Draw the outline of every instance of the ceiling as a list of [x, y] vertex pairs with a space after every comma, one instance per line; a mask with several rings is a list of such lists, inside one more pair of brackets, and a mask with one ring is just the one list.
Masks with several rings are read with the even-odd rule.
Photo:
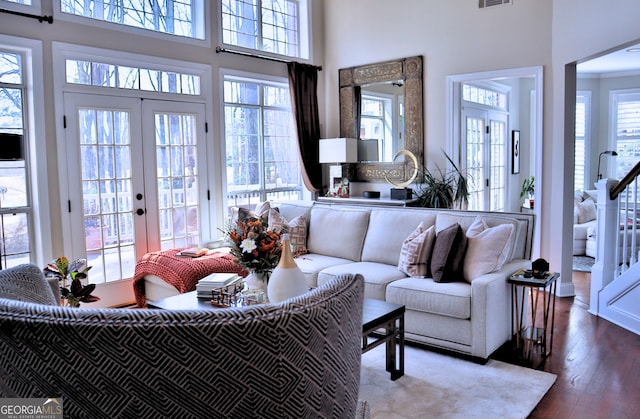
[[640, 44], [629, 46], [622, 49], [602, 56], [597, 58], [577, 64], [577, 73], [582, 74], [600, 74], [620, 72], [631, 72], [633, 71], [640, 72]]

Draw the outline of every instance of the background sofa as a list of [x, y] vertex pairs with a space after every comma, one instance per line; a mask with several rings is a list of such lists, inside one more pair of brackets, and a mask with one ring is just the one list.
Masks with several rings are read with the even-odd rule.
[[37, 266], [25, 265], [0, 272], [0, 397], [9, 398], [62, 397], [65, 417], [111, 418], [116, 417], [279, 417], [360, 417], [368, 411], [358, 401], [361, 349], [363, 281], [360, 275], [345, 275], [302, 296], [280, 303], [239, 308], [198, 311], [173, 311], [138, 309], [78, 309], [56, 306], [57, 299]]
[[[534, 214], [482, 212], [416, 208], [399, 208], [302, 202], [283, 202], [270, 204], [277, 208], [278, 215], [297, 225], [296, 218], [302, 216], [307, 220], [306, 253], [296, 258], [297, 264], [305, 274], [309, 287], [321, 285], [346, 272], [357, 272], [365, 277], [365, 297], [389, 301], [406, 306], [405, 323], [405, 338], [409, 340], [485, 359], [511, 337], [511, 293], [507, 278], [520, 268], [532, 268], [530, 263], [534, 218]], [[411, 276], [397, 268], [403, 243], [422, 221], [425, 229], [433, 225], [437, 234], [457, 222], [465, 233], [479, 217], [489, 226], [512, 225], [513, 229], [504, 263], [497, 271], [488, 272], [468, 282], [461, 275], [453, 282], [441, 283], [429, 278]], [[491, 245], [487, 245], [486, 256], [490, 257]]]

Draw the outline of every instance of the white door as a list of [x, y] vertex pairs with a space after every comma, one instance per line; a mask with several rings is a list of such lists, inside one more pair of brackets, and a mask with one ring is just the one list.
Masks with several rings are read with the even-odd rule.
[[74, 258], [86, 255], [92, 268], [90, 278], [91, 283], [102, 283], [132, 278], [136, 262], [145, 252], [169, 248], [196, 245], [200, 243], [202, 230], [200, 202], [206, 194], [206, 187], [199, 175], [205, 156], [204, 105], [97, 95], [69, 94], [65, 95], [66, 139], [66, 163], [68, 180], [71, 245]]
[[463, 160], [466, 164], [466, 171], [469, 182], [469, 210], [498, 211], [504, 211], [506, 198], [507, 138], [507, 116], [498, 112], [492, 112], [466, 107], [463, 111], [463, 131], [464, 135]]

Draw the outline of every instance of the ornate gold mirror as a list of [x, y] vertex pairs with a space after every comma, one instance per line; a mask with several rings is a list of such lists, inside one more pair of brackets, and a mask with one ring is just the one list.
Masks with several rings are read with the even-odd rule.
[[[404, 89], [399, 123], [393, 123], [394, 127], [400, 127], [398, 133], [394, 128], [393, 139], [393, 154], [401, 149], [406, 149], [415, 155], [419, 164], [423, 163], [424, 136], [423, 111], [423, 56], [415, 56], [401, 59], [343, 69], [339, 69], [340, 109], [340, 136], [361, 139], [361, 129], [360, 125], [362, 105], [360, 101], [363, 96], [362, 91], [371, 86], [389, 83], [395, 85], [402, 84]], [[387, 161], [363, 162], [349, 166], [350, 177], [356, 181], [375, 181], [388, 179], [398, 182], [403, 182], [409, 179], [414, 169], [412, 161], [399, 162]]]

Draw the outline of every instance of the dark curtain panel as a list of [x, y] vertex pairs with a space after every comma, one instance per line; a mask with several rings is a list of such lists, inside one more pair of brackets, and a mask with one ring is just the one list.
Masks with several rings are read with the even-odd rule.
[[354, 88], [355, 104], [354, 102], [355, 108], [355, 116], [356, 114], [355, 123], [355, 130], [354, 134], [356, 139], [360, 139], [361, 127], [362, 103], [361, 86], [355, 86]]
[[303, 63], [289, 62], [288, 67], [289, 85], [292, 105], [292, 109], [297, 129], [299, 149], [302, 166], [302, 174], [305, 185], [312, 192], [322, 191], [322, 170], [319, 161], [319, 149], [320, 129], [317, 93], [318, 71], [317, 67]]

